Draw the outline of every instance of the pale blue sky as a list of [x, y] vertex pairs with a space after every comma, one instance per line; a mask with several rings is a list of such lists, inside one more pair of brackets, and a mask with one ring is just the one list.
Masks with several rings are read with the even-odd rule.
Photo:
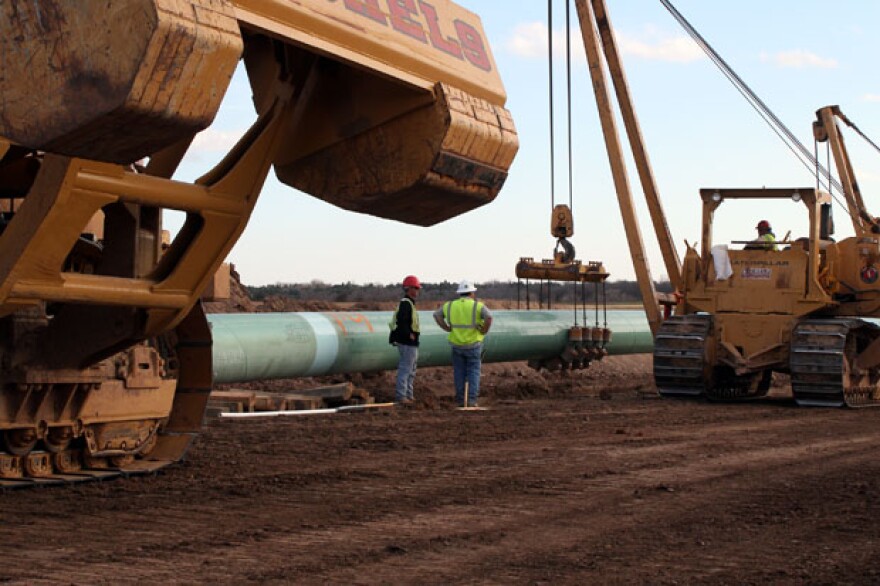
[[[415, 227], [342, 210], [281, 185], [271, 175], [248, 227], [229, 257], [247, 285], [282, 282], [396, 282], [409, 273], [426, 280], [515, 280], [514, 267], [519, 257], [549, 258], [555, 241], [549, 236], [550, 198], [547, 44], [547, 3], [539, 0], [459, 0], [459, 4], [480, 15], [507, 91], [508, 103], [519, 133], [520, 149], [503, 191], [493, 203], [430, 228]], [[624, 53], [625, 67], [672, 233], [679, 247], [700, 237], [699, 187], [778, 187], [813, 186], [815, 181], [656, 0], [606, 0]], [[873, 0], [837, 0], [832, 10], [827, 0], [737, 1], [673, 0], [674, 4], [796, 135], [812, 150], [811, 123], [817, 108], [834, 102], [877, 143], [880, 138], [880, 78], [875, 61], [880, 54], [880, 2]], [[573, 89], [574, 244], [581, 260], [602, 260], [614, 279], [632, 279], [633, 274], [584, 58], [575, 10], [572, 1]], [[214, 125], [200, 137], [179, 176], [189, 180], [203, 172], [253, 119], [248, 82], [237, 73]], [[716, 241], [751, 239], [757, 219], [770, 219], [779, 238], [789, 230], [796, 235], [804, 232], [803, 208], [783, 203], [779, 208], [724, 204], [717, 214]], [[564, 0], [554, 1], [556, 112], [556, 203], [568, 203], [565, 113]], [[850, 132], [846, 136], [868, 206], [880, 215], [880, 155]], [[641, 209], [644, 238], [650, 251], [657, 250], [643, 205]], [[653, 274], [658, 280], [666, 274], [657, 254], [650, 252]], [[849, 228], [843, 209], [835, 209], [839, 237]], [[629, 177], [637, 199], [642, 197], [634, 170]]]

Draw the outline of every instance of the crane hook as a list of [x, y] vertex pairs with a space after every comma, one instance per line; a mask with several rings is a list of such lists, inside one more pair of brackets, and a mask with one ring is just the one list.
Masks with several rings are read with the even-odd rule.
[[[557, 240], [556, 246], [554, 249], [554, 258], [561, 262], [566, 264], [574, 261], [576, 254], [574, 246], [566, 238], [562, 237]], [[563, 251], [561, 253], [558, 249], [562, 247]]]

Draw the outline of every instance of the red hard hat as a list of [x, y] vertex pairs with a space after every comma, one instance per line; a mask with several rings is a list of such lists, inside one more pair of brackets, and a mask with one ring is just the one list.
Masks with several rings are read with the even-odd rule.
[[410, 275], [403, 280], [402, 286], [405, 288], [413, 288], [420, 289], [421, 285], [419, 280], [416, 276]]
[[770, 223], [766, 220], [762, 220], [757, 224], [756, 229], [765, 229], [769, 230], [770, 228]]

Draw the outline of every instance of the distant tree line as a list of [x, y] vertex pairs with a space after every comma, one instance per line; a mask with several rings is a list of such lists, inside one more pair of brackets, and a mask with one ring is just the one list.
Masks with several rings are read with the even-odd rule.
[[[316, 279], [308, 283], [279, 283], [262, 286], [245, 286], [252, 300], [261, 301], [269, 297], [284, 297], [306, 301], [351, 302], [378, 302], [398, 299], [401, 292], [400, 284], [357, 284], [350, 282], [338, 284], [328, 284]], [[491, 281], [476, 284], [478, 297], [489, 299], [520, 301], [525, 303], [527, 296], [532, 303], [547, 301], [548, 293], [546, 281], [542, 288], [537, 281], [530, 281], [527, 289], [525, 281]], [[575, 300], [580, 301], [585, 293], [588, 303], [592, 303], [596, 292], [593, 284], [587, 283], [584, 290], [572, 283], [552, 282], [549, 288], [549, 296], [552, 304], [571, 304]], [[609, 303], [640, 303], [641, 298], [637, 281], [607, 281], [604, 285], [606, 298]], [[440, 301], [454, 296], [458, 284], [444, 281], [436, 283], [422, 283], [421, 300], [426, 301]], [[657, 290], [664, 292], [672, 292], [669, 281], [656, 282]], [[602, 285], [599, 285], [599, 294], [602, 295]]]

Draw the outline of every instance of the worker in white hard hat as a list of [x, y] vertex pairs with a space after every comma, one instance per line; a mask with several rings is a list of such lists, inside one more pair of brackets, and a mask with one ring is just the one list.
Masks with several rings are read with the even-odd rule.
[[417, 365], [420, 331], [419, 317], [415, 306], [420, 292], [421, 286], [419, 279], [412, 274], [403, 279], [402, 286], [404, 295], [392, 317], [389, 326], [391, 330], [388, 342], [397, 347], [399, 356], [395, 395], [395, 402], [400, 405], [411, 405], [414, 400], [414, 383]]
[[469, 280], [463, 280], [457, 288], [458, 299], [447, 302], [435, 311], [434, 318], [437, 324], [445, 331], [449, 332], [448, 339], [452, 347], [452, 360], [453, 364], [456, 402], [459, 407], [477, 407], [478, 403], [483, 341], [492, 324], [492, 316], [485, 304], [475, 298], [476, 287]]

